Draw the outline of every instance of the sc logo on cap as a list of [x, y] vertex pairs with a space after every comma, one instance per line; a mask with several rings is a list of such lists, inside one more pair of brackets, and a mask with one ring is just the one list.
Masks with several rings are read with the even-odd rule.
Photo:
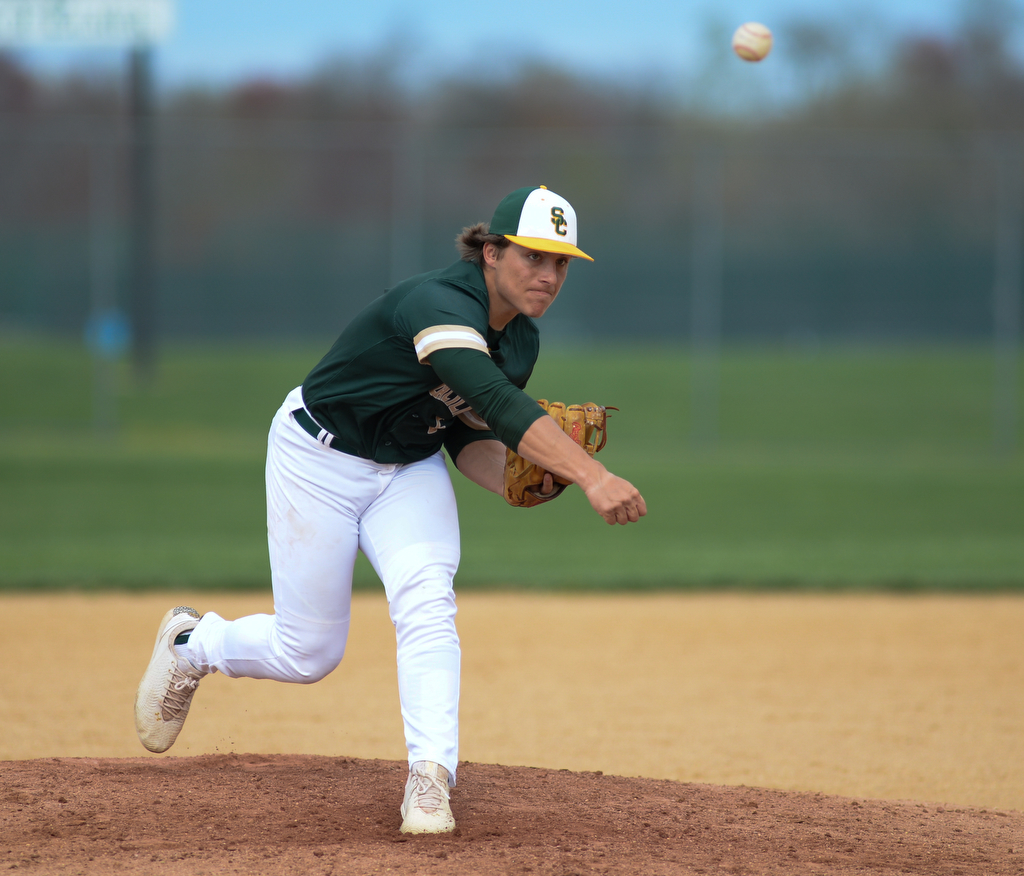
[[568, 222], [564, 217], [564, 213], [563, 208], [556, 206], [551, 208], [551, 221], [555, 228], [555, 232], [561, 236], [567, 236], [567, 231]]

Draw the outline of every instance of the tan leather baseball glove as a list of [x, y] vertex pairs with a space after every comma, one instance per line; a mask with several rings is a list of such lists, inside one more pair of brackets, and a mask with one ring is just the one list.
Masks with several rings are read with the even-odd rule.
[[[584, 448], [591, 457], [605, 446], [607, 439], [607, 411], [617, 409], [592, 403], [568, 405], [543, 399], [537, 402], [577, 444]], [[504, 475], [504, 495], [507, 502], [514, 507], [532, 507], [550, 501], [560, 495], [570, 482], [557, 475], [552, 475], [553, 487], [550, 493], [542, 493], [545, 469], [529, 461], [507, 448]]]

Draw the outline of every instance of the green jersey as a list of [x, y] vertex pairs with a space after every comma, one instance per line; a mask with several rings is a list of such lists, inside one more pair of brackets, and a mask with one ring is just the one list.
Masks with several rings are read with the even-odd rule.
[[500, 332], [489, 327], [489, 298], [481, 267], [461, 260], [447, 268], [415, 276], [395, 286], [359, 313], [301, 385], [305, 408], [320, 426], [335, 436], [330, 446], [381, 463], [407, 463], [424, 459], [446, 446], [453, 460], [470, 441], [494, 437], [515, 448], [528, 427], [544, 412], [523, 392], [539, 354], [539, 333], [534, 321], [520, 313]]

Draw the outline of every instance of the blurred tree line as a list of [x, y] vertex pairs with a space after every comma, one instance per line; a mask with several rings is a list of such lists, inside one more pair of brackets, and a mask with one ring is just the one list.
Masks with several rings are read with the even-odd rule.
[[[682, 93], [662, 83], [619, 83], [585, 78], [546, 65], [525, 63], [499, 77], [466, 74], [434, 83], [410, 83], [401, 68], [401, 46], [385, 45], [372, 58], [329, 60], [300, 82], [254, 79], [223, 90], [185, 88], [160, 92], [157, 126], [159, 322], [163, 335], [333, 335], [358, 307], [405, 274], [446, 264], [454, 258], [452, 238], [464, 224], [487, 219], [496, 201], [512, 187], [543, 183], [571, 198], [581, 215], [581, 242], [599, 261], [574, 273], [574, 294], [545, 320], [553, 332], [569, 335], [684, 336], [692, 325], [697, 229], [712, 213], [722, 221], [720, 325], [726, 336], [787, 339], [976, 337], [990, 333], [996, 203], [1009, 153], [1019, 168], [1024, 131], [1024, 68], [1008, 42], [1017, 25], [1015, 7], [1004, 0], [972, 0], [951, 36], [883, 34], [862, 22], [796, 20], [777, 26], [775, 53], [760, 66], [727, 57], [728, 38]], [[0, 55], [0, 327], [79, 332], [95, 299], [97, 261], [122, 266], [126, 232], [127, 96], [121, 76], [87, 70], [53, 79], [39, 78], [13, 55]], [[708, 172], [717, 174], [708, 203], [697, 195]], [[124, 268], [115, 266], [111, 282], [124, 294]]]

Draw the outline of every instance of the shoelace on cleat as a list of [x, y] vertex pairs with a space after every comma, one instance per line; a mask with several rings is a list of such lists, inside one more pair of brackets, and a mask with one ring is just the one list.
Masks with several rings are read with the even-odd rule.
[[164, 720], [169, 721], [177, 717], [186, 708], [199, 683], [199, 679], [188, 677], [176, 665], [173, 670], [170, 684], [161, 705], [161, 713]]
[[429, 813], [434, 812], [441, 808], [447, 796], [447, 783], [437, 776], [414, 773], [412, 775], [415, 782], [411, 803], [415, 807]]

